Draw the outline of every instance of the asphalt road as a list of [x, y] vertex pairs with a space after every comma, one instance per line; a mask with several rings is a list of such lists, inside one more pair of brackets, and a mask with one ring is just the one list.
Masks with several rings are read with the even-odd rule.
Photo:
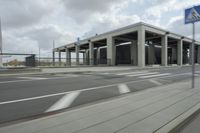
[[[161, 85], [168, 84], [184, 80], [191, 78], [191, 67], [178, 67], [176, 68], [171, 68], [140, 70], [113, 71], [107, 72], [98, 72], [78, 74], [56, 74], [54, 75], [50, 74], [32, 75], [4, 76], [0, 77], [0, 125], [14, 121], [24, 119], [30, 119], [38, 115], [48, 114], [55, 111], [63, 110], [78, 106], [95, 102], [101, 100], [118, 96], [124, 94], [138, 91]], [[200, 76], [200, 65], [196, 69], [196, 76]]]

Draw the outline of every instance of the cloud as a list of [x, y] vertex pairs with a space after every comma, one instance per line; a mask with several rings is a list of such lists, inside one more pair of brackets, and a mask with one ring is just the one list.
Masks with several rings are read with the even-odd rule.
[[[178, 0], [169, 0], [167, 1], [159, 0], [92, 0], [0, 0], [0, 14], [3, 24], [3, 50], [10, 52], [21, 52], [30, 53], [31, 51], [34, 53], [38, 53], [38, 48], [41, 47], [41, 53], [45, 55], [49, 52], [51, 53], [52, 45], [52, 41], [55, 40], [57, 46], [63, 45], [75, 41], [78, 35], [81, 39], [98, 34], [141, 21], [165, 28], [174, 32], [188, 36], [191, 36], [191, 26], [183, 24], [183, 15], [184, 9], [193, 5], [200, 4], [200, 0], [190, 0], [186, 1]], [[197, 37], [200, 37], [199, 31], [197, 31]], [[196, 28], [200, 29], [199, 24]]]
[[[1, 0], [0, 3], [0, 15], [2, 19], [3, 26], [7, 28], [5, 29], [14, 28], [18, 28], [35, 24], [39, 22], [42, 18], [50, 13], [55, 8], [53, 8], [55, 3], [50, 0], [15, 0], [17, 1], [11, 0]], [[56, 1], [58, 0], [53, 0]]]
[[64, 1], [66, 12], [68, 15], [77, 21], [77, 23], [81, 23], [85, 22], [96, 14], [105, 14], [109, 12], [113, 8], [116, 6], [125, 2], [126, 4], [126, 1], [122, 0], [64, 0]]
[[[184, 24], [184, 20], [183, 16], [177, 16], [170, 19], [172, 20], [169, 20], [168, 29], [173, 32], [176, 33], [186, 36], [190, 37], [191, 39], [192, 35], [192, 24]], [[199, 31], [200, 27], [200, 23], [196, 23], [196, 28], [194, 29], [198, 29], [196, 31], [196, 40], [200, 41], [200, 29]]]

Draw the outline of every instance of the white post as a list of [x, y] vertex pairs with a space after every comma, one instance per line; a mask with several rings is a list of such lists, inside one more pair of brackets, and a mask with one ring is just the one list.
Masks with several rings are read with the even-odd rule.
[[66, 46], [66, 66], [70, 66], [71, 64], [71, 54], [68, 48]]
[[76, 51], [76, 65], [79, 65], [79, 53], [80, 47], [76, 45], [75, 47]]
[[59, 51], [59, 66], [61, 66], [61, 51]]
[[100, 48], [97, 48], [97, 54], [96, 52], [97, 56], [96, 54], [97, 60], [97, 65], [100, 64]]
[[52, 62], [54, 67], [55, 65], [55, 51], [53, 50], [52, 55], [53, 61]]
[[112, 36], [108, 36], [110, 37], [107, 37], [107, 64], [110, 65], [114, 66], [116, 63], [116, 47], [114, 43], [114, 38]]
[[168, 64], [168, 46], [167, 42], [168, 44], [168, 39], [167, 35], [163, 35], [165, 36], [162, 36], [162, 45], [161, 43], [162, 47], [162, 51], [161, 49], [162, 57], [162, 64], [163, 66], [167, 66]]
[[178, 65], [182, 66], [183, 62], [183, 42], [184, 41], [180, 40], [178, 42], [177, 48], [178, 46], [178, 61], [177, 59]]
[[90, 65], [94, 65], [94, 46], [93, 42], [90, 41], [89, 44], [89, 55]]
[[137, 59], [138, 63], [139, 68], [140, 67], [144, 67], [145, 65], [145, 31], [143, 26], [139, 26], [141, 27], [138, 29], [138, 44], [137, 49], [138, 47], [138, 57], [137, 55], [138, 59], [138, 61]]

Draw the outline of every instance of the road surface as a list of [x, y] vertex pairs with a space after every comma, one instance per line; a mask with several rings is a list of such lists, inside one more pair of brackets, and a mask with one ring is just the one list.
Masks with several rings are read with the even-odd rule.
[[[62, 110], [68, 110], [74, 107], [81, 106], [87, 104], [91, 104], [100, 100], [104, 100], [108, 98], [112, 98], [124, 94], [131, 92], [135, 92], [154, 87], [158, 86], [172, 83], [184, 80], [191, 78], [191, 67], [178, 67], [176, 68], [150, 69], [144, 70], [131, 70], [100, 72], [96, 72], [77, 74], [48, 74], [28, 75], [4, 76], [0, 77], [0, 124], [3, 125], [12, 121], [30, 119], [37, 117], [38, 115], [51, 114], [51, 112]], [[200, 68], [199, 65], [196, 69], [196, 76], [199, 76], [200, 72]]]

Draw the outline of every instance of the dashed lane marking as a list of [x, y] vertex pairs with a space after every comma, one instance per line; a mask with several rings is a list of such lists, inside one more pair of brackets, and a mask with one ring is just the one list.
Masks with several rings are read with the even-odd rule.
[[126, 84], [120, 84], [116, 87], [118, 87], [120, 94], [129, 93], [130, 91], [130, 90]]
[[80, 94], [80, 91], [76, 91], [65, 95], [59, 100], [49, 108], [44, 112], [50, 112], [58, 110], [69, 107], [73, 102]]

